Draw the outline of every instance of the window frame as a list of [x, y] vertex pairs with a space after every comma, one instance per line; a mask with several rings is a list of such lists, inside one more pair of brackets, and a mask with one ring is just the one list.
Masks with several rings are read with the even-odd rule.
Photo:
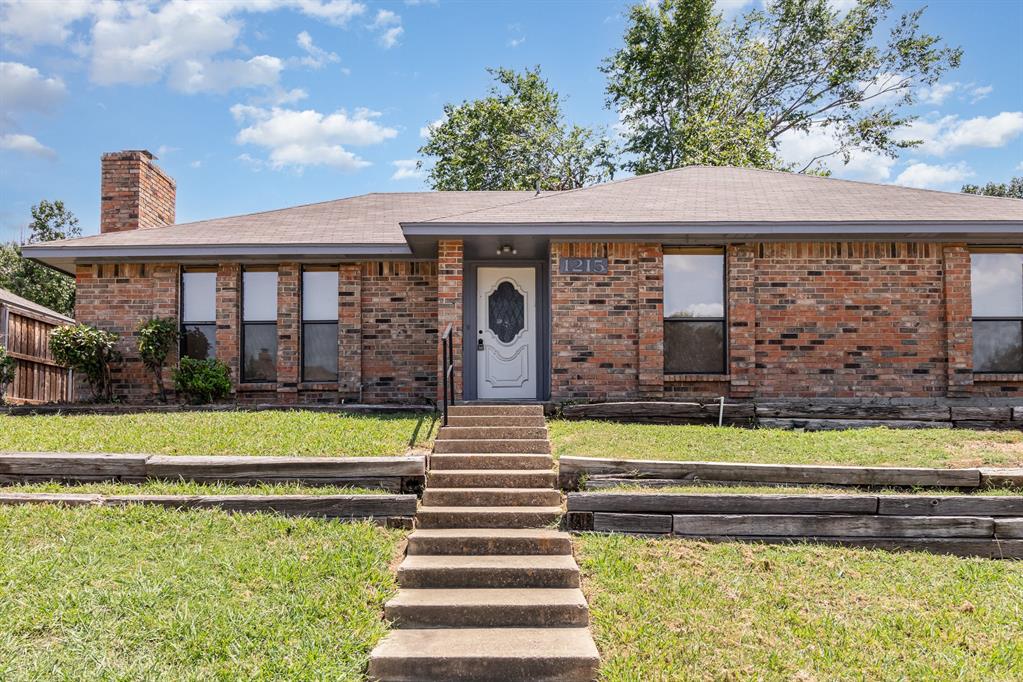
[[[976, 344], [975, 322], [1016, 322], [1021, 328], [1021, 336], [1023, 336], [1023, 313], [1019, 316], [975, 316], [972, 312], [973, 280], [972, 276], [973, 264], [972, 258], [974, 254], [1023, 254], [1023, 248], [1019, 247], [970, 247], [969, 252], [971, 263], [971, 343]], [[975, 365], [976, 360], [975, 355], [971, 358], [973, 374], [985, 375], [1023, 374], [1023, 352], [1021, 352], [1019, 363], [1015, 370], [979, 370]], [[1019, 295], [1023, 298], [1023, 286]]]
[[186, 327], [205, 326], [212, 326], [214, 334], [213, 345], [213, 354], [206, 359], [215, 359], [217, 355], [216, 338], [217, 322], [216, 318], [210, 321], [185, 320], [185, 274], [205, 273], [214, 275], [214, 310], [216, 314], [217, 271], [216, 267], [180, 267], [178, 275], [179, 288], [178, 325], [179, 336], [178, 351], [179, 359], [185, 357], [192, 357], [186, 355]]
[[[335, 384], [339, 382], [341, 369], [339, 357], [340, 353], [340, 313], [332, 320], [305, 320], [305, 273], [310, 272], [333, 272], [337, 277], [337, 287], [335, 291], [335, 308], [339, 310], [340, 302], [339, 288], [340, 284], [340, 278], [339, 265], [323, 267], [303, 267], [300, 274], [300, 289], [301, 293], [299, 309], [300, 331], [299, 345], [300, 349], [300, 374], [302, 383], [320, 383]], [[322, 379], [308, 379], [306, 372], [306, 325], [332, 325], [335, 329], [336, 351], [335, 355], [337, 366], [334, 378], [326, 380]]]
[[[240, 384], [277, 384], [278, 377], [279, 333], [275, 339], [274, 360], [274, 374], [272, 379], [260, 378], [250, 378], [246, 376], [246, 356], [245, 351], [246, 331], [249, 326], [273, 326], [276, 331], [278, 324], [277, 319], [270, 321], [245, 321], [245, 312], [244, 301], [246, 291], [245, 282], [245, 272], [274, 272], [277, 276], [277, 285], [275, 294], [279, 292], [280, 282], [279, 268], [275, 266], [254, 266], [242, 268], [238, 299], [240, 324], [239, 337], [239, 364]], [[278, 318], [281, 311], [277, 310]]]
[[[662, 250], [662, 308], [667, 280], [667, 268], [664, 262], [665, 258], [672, 255], [709, 255], [720, 256], [722, 260], [722, 317], [666, 318], [662, 309], [662, 362], [664, 376], [690, 375], [711, 376], [727, 376], [729, 372], [729, 340], [728, 317], [729, 308], [728, 293], [728, 268], [727, 249], [723, 247], [678, 247], [664, 246]], [[667, 349], [664, 341], [668, 325], [689, 324], [695, 323], [720, 323], [722, 332], [721, 371], [669, 371]]]

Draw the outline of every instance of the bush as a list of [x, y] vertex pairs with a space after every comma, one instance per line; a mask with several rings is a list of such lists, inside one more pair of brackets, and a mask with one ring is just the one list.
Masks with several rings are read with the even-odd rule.
[[112, 400], [112, 387], [111, 364], [120, 361], [121, 356], [116, 347], [118, 335], [84, 324], [59, 327], [50, 332], [49, 347], [57, 362], [84, 375], [90, 387], [94, 400]]
[[167, 357], [176, 344], [179, 338], [179, 333], [176, 321], [172, 318], [157, 318], [141, 321], [137, 329], [138, 347], [140, 358], [145, 366], [153, 375], [158, 391], [158, 395], [161, 402], [166, 402], [166, 395], [164, 387], [162, 373]]
[[230, 371], [226, 364], [218, 360], [212, 359], [200, 360], [184, 357], [180, 361], [179, 366], [172, 371], [172, 376], [176, 390], [182, 393], [193, 404], [206, 404], [227, 396], [231, 390]]
[[4, 404], [4, 395], [8, 385], [14, 381], [16, 368], [16, 360], [8, 354], [7, 348], [0, 344], [0, 404]]

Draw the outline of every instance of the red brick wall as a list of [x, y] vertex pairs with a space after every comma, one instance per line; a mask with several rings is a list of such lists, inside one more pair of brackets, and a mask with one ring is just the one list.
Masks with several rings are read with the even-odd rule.
[[216, 309], [217, 317], [216, 340], [216, 357], [229, 367], [231, 378], [236, 390], [241, 379], [240, 366], [241, 353], [240, 348], [241, 304], [241, 266], [236, 263], [221, 263], [218, 267], [216, 282]]
[[[76, 271], [76, 320], [120, 335], [118, 347], [125, 360], [113, 367], [113, 389], [115, 396], [130, 402], [150, 401], [156, 398], [156, 388], [153, 378], [138, 358], [136, 329], [140, 321], [155, 317], [178, 317], [178, 295], [179, 267], [175, 264], [121, 264], [79, 265]], [[168, 357], [168, 367], [177, 363], [176, 348]], [[168, 369], [164, 374], [165, 387], [172, 387]], [[80, 388], [77, 395], [88, 398], [89, 390]]]
[[349, 400], [358, 400], [362, 378], [362, 311], [361, 290], [362, 268], [359, 264], [342, 264], [339, 269], [339, 380], [338, 391], [339, 397]]
[[438, 309], [437, 262], [363, 262], [361, 286], [362, 330], [362, 367], [363, 401], [369, 403], [423, 403], [431, 400], [436, 396], [437, 378]]
[[[452, 324], [452, 333], [455, 394], [452, 399], [460, 399], [463, 394], [462, 353], [464, 246], [462, 240], [440, 240], [438, 244], [438, 289], [437, 320], [438, 334], [443, 334], [449, 324]], [[438, 374], [436, 384], [437, 390], [436, 401], [443, 401], [443, 371], [444, 365], [442, 341], [438, 335], [436, 367]]]
[[302, 267], [297, 263], [283, 263], [278, 266], [277, 343], [277, 401], [283, 403], [297, 403], [298, 383], [300, 379], [301, 367], [300, 341], [301, 285]]
[[756, 395], [763, 397], [804, 396], [849, 397], [937, 397], [945, 395], [947, 383], [943, 252], [939, 244], [817, 242], [809, 243], [759, 243], [755, 265], [756, 357]]
[[175, 220], [176, 186], [174, 181], [153, 162], [154, 157], [147, 151], [125, 151], [103, 154], [101, 161], [101, 206], [100, 233], [115, 232], [173, 224]]

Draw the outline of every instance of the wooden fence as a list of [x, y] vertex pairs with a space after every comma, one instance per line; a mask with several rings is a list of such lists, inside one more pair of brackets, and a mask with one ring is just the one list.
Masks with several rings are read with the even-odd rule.
[[11, 404], [40, 404], [52, 402], [68, 402], [73, 400], [73, 383], [70, 371], [54, 361], [48, 345], [50, 331], [58, 326], [73, 324], [73, 320], [21, 299], [0, 289], [0, 343], [16, 361], [15, 381], [5, 390], [4, 399]]

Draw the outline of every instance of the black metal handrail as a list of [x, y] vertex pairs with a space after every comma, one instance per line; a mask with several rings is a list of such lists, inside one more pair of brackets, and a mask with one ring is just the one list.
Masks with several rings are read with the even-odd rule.
[[454, 404], [455, 392], [454, 372], [453, 349], [453, 325], [449, 323], [442, 336], [442, 355], [443, 373], [442, 377], [443, 387], [443, 425], [448, 426], [449, 410], [449, 405]]

